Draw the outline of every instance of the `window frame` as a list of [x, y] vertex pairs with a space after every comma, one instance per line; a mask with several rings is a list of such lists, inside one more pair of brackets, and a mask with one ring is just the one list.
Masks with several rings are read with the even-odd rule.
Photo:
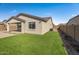
[[36, 25], [35, 22], [27, 22], [29, 23], [28, 26], [29, 29], [36, 29]]

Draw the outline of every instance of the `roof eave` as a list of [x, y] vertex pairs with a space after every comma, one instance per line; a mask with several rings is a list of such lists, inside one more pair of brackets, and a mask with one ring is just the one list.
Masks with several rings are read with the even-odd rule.
[[[22, 13], [19, 14], [15, 17], [18, 17], [22, 15], [23, 16], [24, 16], [36, 19], [46, 22], [49, 20], [43, 20], [45, 19], [37, 16], [35, 16], [31, 15]], [[48, 17], [51, 18], [52, 20], [52, 17]]]

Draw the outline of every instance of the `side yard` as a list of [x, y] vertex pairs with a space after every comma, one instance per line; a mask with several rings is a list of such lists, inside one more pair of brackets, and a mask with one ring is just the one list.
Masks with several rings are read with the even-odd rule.
[[4, 38], [0, 38], [0, 54], [8, 54], [12, 55], [10, 54], [14, 55], [15, 53], [15, 55], [19, 54], [20, 55], [25, 55], [23, 54], [28, 55], [65, 55], [66, 53], [64, 47], [62, 46], [63, 44], [59, 35], [58, 32], [50, 32], [52, 31], [49, 32], [44, 35], [40, 35], [26, 34], [21, 34], [14, 36]]

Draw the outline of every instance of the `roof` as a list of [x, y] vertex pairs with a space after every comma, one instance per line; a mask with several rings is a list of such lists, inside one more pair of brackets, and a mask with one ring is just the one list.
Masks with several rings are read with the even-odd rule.
[[79, 17], [79, 15], [76, 16], [70, 19], [67, 23], [67, 24], [71, 21], [75, 19], [77, 17]]
[[19, 18], [14, 16], [13, 16], [7, 20], [7, 22], [11, 20], [11, 19], [15, 19], [19, 21], [25, 22], [25, 20]]
[[15, 17], [18, 17], [22, 15], [23, 16], [24, 16], [36, 19], [42, 21], [46, 22], [47, 21], [50, 19], [52, 19], [52, 17], [40, 17], [28, 14], [22, 13], [19, 14]]
[[1, 21], [4, 23], [5, 23], [8, 21], [6, 20]]

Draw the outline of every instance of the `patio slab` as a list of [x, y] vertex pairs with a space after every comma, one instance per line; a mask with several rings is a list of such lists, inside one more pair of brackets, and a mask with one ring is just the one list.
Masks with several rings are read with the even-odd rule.
[[17, 34], [20, 34], [18, 33], [11, 33], [4, 31], [0, 31], [0, 38], [9, 37], [9, 36], [13, 36]]

